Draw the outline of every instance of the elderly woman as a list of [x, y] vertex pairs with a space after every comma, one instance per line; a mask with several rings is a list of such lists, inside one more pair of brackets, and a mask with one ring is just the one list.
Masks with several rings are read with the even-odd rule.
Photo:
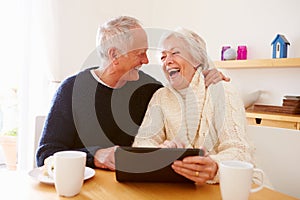
[[150, 102], [144, 119], [133, 144], [136, 147], [174, 147], [197, 148], [205, 148], [207, 152], [205, 157], [195, 156], [187, 157], [181, 161], [175, 161], [172, 166], [175, 171], [198, 184], [210, 183], [214, 183], [218, 182], [218, 163], [223, 160], [228, 160], [232, 159], [252, 162], [252, 158], [251, 149], [246, 138], [246, 120], [244, 106], [237, 92], [231, 87], [229, 83], [222, 81], [206, 88], [204, 78], [201, 71], [210, 68], [207, 56], [205, 42], [194, 32], [181, 28], [174, 32], [169, 33], [162, 38], [161, 45], [162, 47], [161, 58], [164, 74], [169, 82], [168, 86], [162, 88], [155, 92]]

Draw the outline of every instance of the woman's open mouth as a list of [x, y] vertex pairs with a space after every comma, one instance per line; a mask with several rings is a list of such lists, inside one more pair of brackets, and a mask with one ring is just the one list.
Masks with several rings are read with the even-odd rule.
[[169, 76], [172, 77], [176, 76], [176, 73], [177, 75], [180, 71], [180, 69], [170, 69], [169, 71], [168, 69]]

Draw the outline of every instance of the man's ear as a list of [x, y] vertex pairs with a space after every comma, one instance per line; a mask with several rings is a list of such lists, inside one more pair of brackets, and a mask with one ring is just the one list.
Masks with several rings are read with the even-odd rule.
[[117, 48], [113, 47], [114, 48], [110, 48], [108, 51], [109, 58], [113, 63], [114, 64], [118, 64], [119, 63], [118, 60], [118, 52]]

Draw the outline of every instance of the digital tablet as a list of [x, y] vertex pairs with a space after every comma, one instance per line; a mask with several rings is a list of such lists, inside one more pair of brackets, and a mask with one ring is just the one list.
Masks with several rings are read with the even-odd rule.
[[185, 157], [189, 156], [204, 155], [204, 150], [200, 149], [178, 148], [157, 148], [123, 147], [118, 147], [115, 152], [116, 180], [120, 182], [188, 182], [193, 183], [192, 181], [176, 173], [171, 167], [172, 163], [176, 160], [181, 160]]

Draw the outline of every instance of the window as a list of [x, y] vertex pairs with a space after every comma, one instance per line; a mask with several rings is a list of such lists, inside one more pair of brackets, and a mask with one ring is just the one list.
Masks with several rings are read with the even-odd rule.
[[[0, 22], [1, 26], [0, 49], [1, 58], [0, 61], [0, 92], [0, 134], [10, 131], [18, 127], [18, 121], [19, 117], [18, 108], [18, 94], [19, 84], [20, 76], [19, 78], [20, 65], [22, 61], [23, 56], [22, 47], [20, 52], [20, 46], [22, 46], [22, 42], [20, 42], [22, 31], [20, 31], [21, 27], [20, 22], [19, 1], [20, 0], [12, 0], [10, 1], [5, 1], [1, 2], [0, 11]], [[0, 146], [0, 164], [3, 164], [4, 160], [2, 149]]]

